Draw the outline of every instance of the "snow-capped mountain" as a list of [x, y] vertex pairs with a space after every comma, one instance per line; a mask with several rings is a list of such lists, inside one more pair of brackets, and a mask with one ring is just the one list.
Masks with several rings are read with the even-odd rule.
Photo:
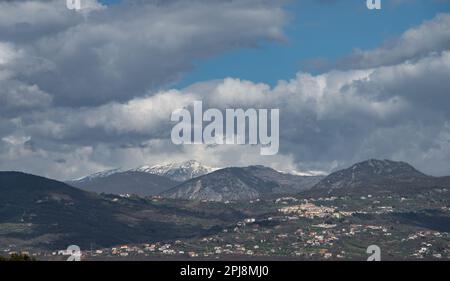
[[102, 178], [106, 178], [111, 176], [115, 174], [130, 172], [140, 172], [155, 175], [166, 177], [172, 180], [181, 182], [200, 176], [205, 175], [218, 169], [214, 168], [203, 165], [197, 161], [193, 160], [177, 163], [173, 163], [162, 165], [152, 165], [154, 166], [146, 165], [129, 170], [120, 168], [112, 169], [99, 172], [80, 178], [68, 181], [70, 183], [76, 182], [77, 183], [86, 183]]
[[172, 163], [164, 165], [144, 166], [134, 169], [131, 171], [143, 172], [161, 176], [167, 177], [173, 180], [182, 182], [190, 179], [210, 173], [218, 169], [214, 168], [203, 165], [197, 161], [193, 160], [189, 161], [179, 163]]
[[100, 178], [105, 178], [115, 174], [124, 172], [125, 171], [121, 168], [117, 168], [115, 169], [107, 170], [99, 172], [80, 178], [67, 181], [69, 183], [73, 182], [80, 183], [87, 183]]
[[103, 171], [78, 179], [65, 182], [72, 186], [77, 187], [82, 189], [99, 193], [122, 194], [134, 194], [144, 196], [151, 196], [156, 195], [169, 189], [184, 181], [207, 174], [217, 169], [205, 166], [196, 161], [192, 160], [186, 162], [163, 165], [148, 166], [144, 166], [129, 170], [126, 170], [121, 168]]

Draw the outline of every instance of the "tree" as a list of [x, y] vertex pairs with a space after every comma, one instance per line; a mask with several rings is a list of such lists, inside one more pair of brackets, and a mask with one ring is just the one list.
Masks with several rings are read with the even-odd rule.
[[25, 254], [19, 254], [13, 253], [15, 254], [11, 254], [9, 258], [5, 258], [0, 256], [0, 261], [35, 261], [35, 258], [33, 258]]

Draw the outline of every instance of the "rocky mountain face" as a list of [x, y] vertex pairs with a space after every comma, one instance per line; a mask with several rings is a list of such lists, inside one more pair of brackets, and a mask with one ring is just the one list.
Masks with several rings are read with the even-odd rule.
[[277, 194], [293, 194], [310, 188], [323, 178], [321, 177], [297, 176], [281, 173], [269, 168], [261, 166], [251, 166], [242, 168], [235, 167], [218, 170], [209, 174], [189, 180], [163, 193], [162, 196], [175, 199], [203, 200], [212, 201], [227, 201], [250, 200], [258, 198], [262, 198]]
[[429, 176], [417, 170], [412, 166], [407, 163], [387, 160], [380, 160], [373, 159], [353, 165], [349, 168], [335, 172], [326, 177], [317, 184], [314, 188], [328, 189], [349, 188], [371, 188], [421, 186], [426, 187], [428, 186], [445, 185], [450, 182], [448, 177], [435, 177]]
[[92, 176], [76, 181], [66, 182], [70, 185], [84, 190], [98, 193], [115, 194], [132, 194], [142, 196], [153, 196], [165, 191], [175, 186], [180, 183], [168, 178], [143, 172], [131, 171], [122, 172], [114, 170], [116, 172], [97, 174], [97, 176]]

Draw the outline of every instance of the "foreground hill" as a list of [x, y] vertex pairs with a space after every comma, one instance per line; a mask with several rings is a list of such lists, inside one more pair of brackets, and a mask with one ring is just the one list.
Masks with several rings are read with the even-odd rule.
[[115, 194], [132, 194], [142, 196], [153, 196], [170, 189], [180, 183], [165, 177], [142, 172], [134, 171], [128, 171], [126, 172], [114, 172], [99, 174], [96, 176], [90, 176], [79, 180], [66, 182], [73, 186], [84, 190], [98, 193]]
[[271, 196], [278, 194], [292, 194], [309, 189], [317, 183], [323, 177], [305, 176], [297, 176], [281, 173], [269, 168], [262, 166], [252, 166], [241, 168], [235, 167], [222, 169], [200, 177], [195, 178], [179, 185], [161, 194], [165, 197], [176, 199], [203, 200], [212, 201], [230, 201], [249, 200]]
[[75, 244], [85, 248], [92, 245], [96, 247], [115, 245], [125, 243], [135, 243], [200, 236], [211, 232], [214, 226], [223, 222], [222, 217], [229, 218], [239, 215], [235, 214], [222, 215], [220, 210], [212, 214], [214, 219], [194, 210], [179, 209], [173, 206], [168, 207], [138, 197], [129, 199], [116, 196], [101, 196], [83, 191], [60, 182], [37, 176], [16, 172], [0, 172], [0, 246], [19, 245], [23, 248], [30, 247], [58, 249], [63, 249], [69, 245]]
[[387, 160], [380, 160], [372, 159], [354, 165], [349, 168], [338, 171], [333, 173], [321, 180], [318, 184], [314, 186], [314, 189], [325, 189], [356, 188], [372, 189], [380, 188], [396, 188], [421, 187], [450, 186], [450, 177], [435, 177], [429, 176], [417, 170], [412, 166], [407, 163]]

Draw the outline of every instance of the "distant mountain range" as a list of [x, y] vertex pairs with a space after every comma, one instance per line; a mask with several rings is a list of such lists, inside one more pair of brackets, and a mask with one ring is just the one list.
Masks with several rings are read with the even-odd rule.
[[[236, 200], [244, 200], [257, 198], [275, 194], [293, 194], [310, 188], [318, 182], [324, 176], [300, 176], [279, 172], [263, 166], [239, 167], [220, 169], [206, 166], [194, 160], [163, 165], [144, 166], [129, 170], [115, 169], [93, 174], [83, 178], [65, 182], [70, 185], [88, 191], [111, 194], [133, 194], [141, 196], [149, 196], [160, 195], [171, 198], [184, 199], [217, 201]], [[197, 183], [203, 183], [201, 190], [193, 189], [192, 184]]]
[[242, 168], [236, 167], [221, 169], [200, 177], [194, 178], [183, 183], [163, 193], [162, 196], [175, 199], [203, 200], [214, 201], [225, 201], [248, 200], [265, 197], [277, 194], [294, 194], [309, 189], [323, 178], [319, 176], [297, 176], [278, 172], [270, 168], [262, 166], [251, 166]]
[[204, 200], [212, 201], [245, 200], [265, 197], [277, 194], [294, 194], [309, 189], [321, 180], [324, 176], [301, 176], [284, 173], [263, 166], [235, 167], [218, 169], [205, 166], [194, 160], [164, 165], [144, 166], [130, 170], [114, 169], [90, 175], [81, 179], [65, 182], [68, 184], [81, 189], [98, 193], [117, 194], [133, 194], [141, 196], [150, 196], [159, 195], [170, 198], [177, 199]]
[[303, 176], [284, 173], [263, 166], [233, 167], [218, 169], [205, 166], [198, 162], [193, 160], [181, 163], [151, 166], [144, 166], [130, 170], [115, 169], [94, 174], [78, 180], [67, 182], [68, 184], [81, 189], [98, 193], [117, 194], [133, 194], [141, 196], [149, 196], [160, 195], [164, 197], [175, 199], [219, 201], [229, 201], [250, 200], [285, 194], [294, 194], [311, 189], [318, 190], [327, 190], [345, 188], [398, 188], [417, 187], [450, 186], [450, 177], [431, 177], [419, 171], [407, 163], [385, 160], [371, 159], [354, 165], [349, 168], [337, 171], [327, 176]]
[[201, 164], [196, 161], [192, 160], [186, 162], [163, 165], [148, 166], [144, 166], [129, 170], [117, 169], [109, 170], [93, 174], [83, 178], [65, 182], [68, 184], [81, 189], [98, 193], [121, 194], [133, 194], [143, 196], [150, 196], [157, 195], [177, 185], [181, 182], [206, 174], [215, 170], [215, 169]]

